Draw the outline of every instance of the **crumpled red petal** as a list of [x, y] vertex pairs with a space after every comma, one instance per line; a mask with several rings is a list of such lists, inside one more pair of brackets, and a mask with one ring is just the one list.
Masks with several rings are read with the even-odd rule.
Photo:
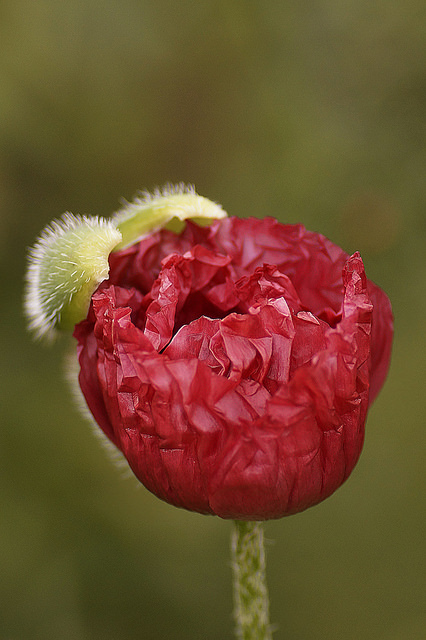
[[80, 365], [80, 385], [92, 414], [105, 434], [122, 451], [138, 479], [161, 499], [180, 507], [225, 518], [268, 519], [299, 512], [331, 495], [351, 473], [361, 452], [368, 405], [383, 383], [389, 364], [392, 335], [392, 313], [387, 296], [366, 278], [360, 254], [350, 257], [323, 236], [305, 230], [301, 225], [282, 225], [271, 219], [261, 220], [228, 218], [205, 228], [188, 223], [180, 236], [164, 230], [112, 256], [110, 277], [94, 295], [87, 320], [76, 327]]

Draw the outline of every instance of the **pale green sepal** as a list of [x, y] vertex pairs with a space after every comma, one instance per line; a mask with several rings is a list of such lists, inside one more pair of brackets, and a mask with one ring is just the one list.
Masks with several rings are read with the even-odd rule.
[[29, 328], [37, 338], [44, 337], [50, 339], [54, 338], [57, 329], [72, 331], [75, 325], [86, 317], [92, 295], [101, 282], [108, 277], [109, 270], [108, 257], [113, 248], [121, 241], [121, 234], [112, 222], [101, 218], [76, 216], [67, 213], [60, 219], [52, 222], [43, 232], [29, 254], [29, 265], [26, 278], [25, 309], [29, 324]]
[[193, 186], [178, 185], [176, 186], [168, 186], [161, 190], [157, 190], [154, 194], [144, 193], [140, 198], [136, 198], [132, 203], [126, 203], [125, 207], [114, 215], [114, 221], [122, 236], [122, 241], [115, 247], [115, 251], [122, 249], [135, 243], [143, 237], [164, 227], [176, 232], [181, 231], [185, 220], [192, 219], [199, 224], [207, 225], [216, 219], [224, 218], [228, 215], [219, 204], [213, 202], [208, 199], [197, 194]]

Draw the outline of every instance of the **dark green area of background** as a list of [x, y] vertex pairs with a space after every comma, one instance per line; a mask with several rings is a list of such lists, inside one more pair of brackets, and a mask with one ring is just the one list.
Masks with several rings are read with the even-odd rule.
[[361, 250], [369, 276], [390, 294], [396, 318], [396, 337], [391, 371], [386, 386], [369, 414], [365, 450], [350, 480], [328, 501], [302, 514], [267, 524], [269, 581], [273, 622], [277, 624], [276, 640], [419, 640], [424, 637], [425, 515], [425, 426], [426, 208], [426, 4], [420, 0], [262, 2], [258, 1], [84, 0], [3, 0], [0, 4], [0, 240], [1, 262], [0, 592], [0, 640], [52, 640], [215, 639], [232, 637], [231, 592], [228, 546], [231, 523], [180, 511], [162, 503], [113, 466], [74, 405], [63, 375], [66, 340], [52, 350], [33, 343], [25, 331], [21, 302], [26, 250], [44, 225], [67, 210], [83, 214], [109, 215], [138, 190], [181, 180], [194, 183], [200, 193], [220, 202], [233, 216], [274, 216], [322, 232], [350, 252]]

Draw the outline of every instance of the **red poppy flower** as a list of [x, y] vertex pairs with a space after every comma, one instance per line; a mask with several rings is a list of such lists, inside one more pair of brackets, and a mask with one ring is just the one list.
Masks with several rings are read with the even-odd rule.
[[359, 253], [350, 257], [323, 236], [306, 230], [302, 225], [283, 225], [274, 220], [226, 218], [202, 229], [189, 221], [180, 236], [164, 229], [110, 256], [110, 275], [94, 294], [87, 319], [76, 326], [80, 367], [79, 382], [88, 406], [102, 430], [121, 451], [139, 480], [158, 497], [179, 507], [220, 517], [253, 520], [276, 518], [301, 511], [331, 495], [350, 474], [360, 455], [368, 406], [383, 384], [389, 364], [392, 335], [392, 314], [388, 297], [366, 277]]

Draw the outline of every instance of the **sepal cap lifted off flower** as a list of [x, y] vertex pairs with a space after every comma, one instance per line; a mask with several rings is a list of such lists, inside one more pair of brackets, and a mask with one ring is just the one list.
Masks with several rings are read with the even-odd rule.
[[201, 226], [211, 224], [213, 220], [225, 218], [227, 214], [220, 205], [196, 193], [195, 188], [191, 185], [178, 184], [180, 185], [168, 185], [162, 189], [156, 189], [154, 193], [144, 192], [131, 203], [126, 203], [124, 207], [114, 215], [114, 221], [122, 235], [122, 240], [115, 249], [119, 250], [135, 243], [145, 236], [163, 228], [178, 232], [184, 228], [184, 221], [189, 219]]
[[174, 230], [180, 230], [186, 219], [192, 218], [199, 224], [209, 224], [214, 219], [226, 217], [226, 212], [217, 204], [197, 194], [192, 186], [179, 185], [175, 186], [169, 185], [153, 194], [145, 192], [131, 203], [127, 203], [111, 220], [96, 217], [78, 216], [67, 213], [46, 227], [35, 244], [30, 250], [24, 304], [30, 330], [38, 338], [53, 339], [58, 330], [72, 331], [75, 325], [86, 317], [91, 297], [101, 282], [107, 279], [109, 271], [109, 255], [112, 250], [119, 250], [137, 242], [142, 238], [164, 227]]
[[92, 295], [100, 283], [108, 277], [109, 270], [108, 259], [109, 253], [121, 241], [122, 235], [112, 222], [101, 218], [80, 216], [67, 213], [47, 226], [30, 252], [25, 299], [25, 309], [29, 324], [29, 328], [37, 338], [53, 339], [57, 329], [71, 331], [75, 325], [86, 317]]

